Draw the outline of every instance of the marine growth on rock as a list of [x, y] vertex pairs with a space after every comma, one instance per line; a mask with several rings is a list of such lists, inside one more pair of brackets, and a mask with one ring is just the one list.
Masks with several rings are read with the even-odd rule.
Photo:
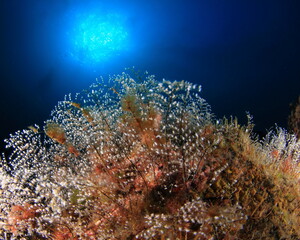
[[216, 119], [206, 101], [201, 97], [200, 86], [184, 81], [156, 81], [154, 76], [149, 75], [135, 79], [124, 73], [111, 77], [108, 82], [100, 79], [87, 90], [74, 96], [69, 95], [53, 110], [51, 119], [45, 122], [44, 127], [34, 126], [11, 135], [6, 143], [12, 154], [1, 157], [0, 180], [0, 233], [1, 239], [77, 239], [116, 239], [120, 240], [139, 239], [204, 239], [300, 239], [300, 207], [299, 176], [300, 144], [296, 137], [279, 128], [270, 133], [262, 140], [258, 140], [252, 132], [253, 125], [250, 118], [248, 126], [240, 126], [236, 119]]
[[288, 129], [298, 137], [299, 140], [300, 138], [300, 97], [299, 95], [297, 100], [298, 101], [296, 101], [290, 105], [291, 112], [288, 118]]

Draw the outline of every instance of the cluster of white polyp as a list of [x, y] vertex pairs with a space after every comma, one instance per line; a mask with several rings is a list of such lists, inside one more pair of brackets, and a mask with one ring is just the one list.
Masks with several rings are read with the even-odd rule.
[[[201, 199], [193, 189], [186, 199], [170, 208], [169, 213], [160, 208], [166, 204], [166, 198], [178, 191], [187, 191], [192, 188], [190, 184], [197, 178], [203, 180], [198, 184], [211, 184], [228, 168], [230, 164], [209, 157], [210, 152], [223, 145], [221, 133], [216, 131], [214, 137], [205, 138], [213, 133], [214, 117], [208, 104], [200, 95], [201, 87], [184, 81], [167, 81], [157, 82], [152, 74], [140, 83], [124, 73], [113, 77], [106, 83], [100, 78], [90, 89], [74, 96], [69, 95], [53, 109], [51, 120], [46, 121], [44, 128], [33, 126], [26, 130], [16, 132], [6, 140], [7, 148], [11, 149], [9, 156], [2, 155], [0, 170], [0, 226], [2, 237], [30, 236], [57, 239], [121, 239], [125, 236], [150, 239], [157, 236], [163, 236], [171, 239], [176, 236], [194, 235], [200, 239], [208, 239], [213, 229], [220, 232], [230, 229], [241, 229], [240, 223], [246, 218], [238, 205], [215, 209]], [[299, 155], [299, 143], [280, 132], [276, 137], [268, 135], [262, 147], [270, 156], [277, 147], [280, 154]]]

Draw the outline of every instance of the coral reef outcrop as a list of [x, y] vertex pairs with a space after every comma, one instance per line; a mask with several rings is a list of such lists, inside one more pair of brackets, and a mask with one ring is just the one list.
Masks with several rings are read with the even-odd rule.
[[258, 140], [252, 132], [253, 126], [250, 116], [247, 126], [241, 126], [236, 119], [216, 119], [207, 103], [200, 95], [201, 87], [184, 81], [156, 81], [154, 76], [148, 74], [143, 81], [134, 79], [126, 73], [112, 77], [108, 83], [100, 79], [88, 90], [74, 96], [69, 95], [52, 111], [52, 119], [46, 121], [44, 127], [34, 126], [11, 135], [6, 142], [12, 153], [8, 156], [2, 155], [0, 169], [0, 235], [2, 239], [77, 239], [116, 239], [120, 240], [141, 239], [227, 239], [300, 239], [300, 202], [299, 179], [300, 144], [296, 137], [279, 128], [270, 133], [262, 140]]

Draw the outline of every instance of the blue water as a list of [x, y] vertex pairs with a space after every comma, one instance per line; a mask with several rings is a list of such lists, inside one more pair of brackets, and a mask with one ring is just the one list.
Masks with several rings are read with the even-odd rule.
[[50, 111], [67, 93], [80, 91], [90, 85], [96, 77], [123, 72], [125, 67], [131, 67], [157, 75], [157, 79], [185, 80], [203, 85], [203, 95], [212, 106], [212, 110], [220, 117], [233, 115], [244, 121], [247, 110], [252, 114], [258, 131], [262, 131], [276, 124], [285, 127], [289, 109], [289, 103], [295, 99], [300, 92], [300, 14], [300, 0], [289, 1], [271, 0], [262, 1], [244, 0], [212, 1], [197, 0], [158, 1], [126, 0], [93, 1], [89, 0], [2, 0], [0, 4], [1, 37], [0, 42], [1, 116], [0, 141], [10, 133], [36, 123], [41, 124], [50, 117]]

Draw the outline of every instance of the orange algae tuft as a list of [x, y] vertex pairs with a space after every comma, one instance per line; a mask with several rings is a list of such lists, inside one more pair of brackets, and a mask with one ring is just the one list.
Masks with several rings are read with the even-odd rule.
[[62, 127], [55, 123], [47, 123], [47, 125], [45, 127], [45, 133], [52, 139], [56, 141], [61, 144], [65, 144], [66, 142], [66, 136], [64, 131]]

